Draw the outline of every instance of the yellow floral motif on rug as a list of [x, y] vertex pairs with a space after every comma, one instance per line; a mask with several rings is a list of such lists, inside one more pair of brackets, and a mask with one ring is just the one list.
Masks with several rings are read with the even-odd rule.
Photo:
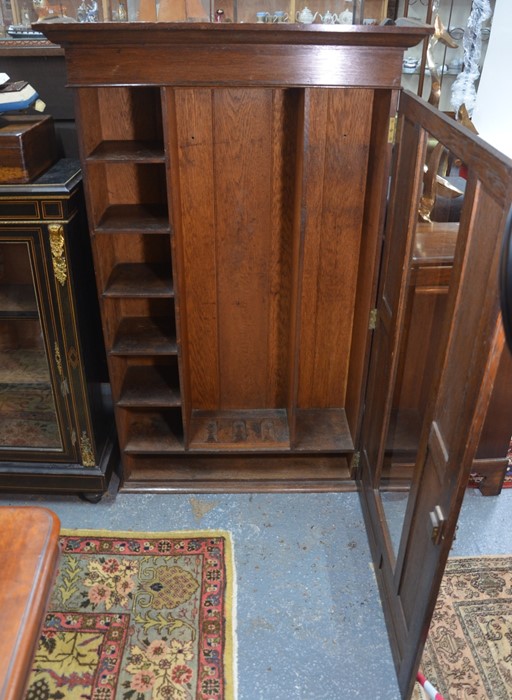
[[449, 558], [420, 667], [425, 676], [447, 700], [510, 700], [512, 696], [512, 556], [500, 556], [496, 557]]
[[124, 533], [65, 531], [61, 533], [61, 555], [58, 574], [36, 654], [26, 700], [150, 700], [234, 700], [233, 637], [233, 585], [232, 552], [228, 533], [209, 532], [157, 533]]

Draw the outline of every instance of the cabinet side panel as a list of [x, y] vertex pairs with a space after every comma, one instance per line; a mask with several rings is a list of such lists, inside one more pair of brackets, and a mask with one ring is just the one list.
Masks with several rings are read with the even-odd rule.
[[346, 390], [358, 273], [365, 186], [369, 151], [373, 94], [372, 90], [328, 90], [312, 89], [306, 91], [305, 109], [302, 212], [304, 252], [300, 322], [301, 332], [300, 343], [298, 404], [300, 408], [316, 407], [321, 408], [344, 406]]

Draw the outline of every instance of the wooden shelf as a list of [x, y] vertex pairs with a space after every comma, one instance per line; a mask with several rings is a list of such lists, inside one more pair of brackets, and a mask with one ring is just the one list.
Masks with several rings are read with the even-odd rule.
[[157, 141], [131, 141], [117, 140], [115, 141], [105, 141], [99, 144], [95, 150], [87, 157], [88, 161], [119, 162], [125, 161], [143, 163], [161, 163], [165, 162], [165, 156], [163, 144]]
[[293, 449], [299, 451], [324, 452], [351, 452], [355, 449], [344, 409], [310, 409], [297, 411], [296, 426], [297, 439]]
[[169, 298], [175, 296], [171, 274], [170, 265], [145, 263], [125, 263], [116, 265], [111, 272], [104, 294], [107, 297], [150, 297]]
[[122, 407], [151, 408], [180, 407], [181, 401], [178, 379], [174, 372], [172, 367], [164, 366], [142, 366], [140, 367], [129, 367], [124, 380], [120, 398], [116, 405]]
[[170, 317], [129, 317], [123, 319], [119, 325], [113, 346], [110, 352], [111, 355], [173, 355], [177, 353], [177, 346], [173, 321]]
[[184, 450], [183, 441], [179, 436], [174, 425], [174, 416], [163, 413], [149, 412], [151, 413], [136, 413], [129, 424], [127, 438], [124, 451], [129, 454], [160, 454], [180, 452]]
[[102, 215], [96, 229], [97, 233], [109, 233], [126, 232], [147, 233], [151, 234], [158, 233], [170, 233], [170, 229], [166, 205], [148, 204], [119, 204], [109, 206]]
[[193, 411], [190, 427], [190, 450], [225, 451], [248, 451], [252, 450], [265, 451], [290, 450], [290, 440], [286, 409], [263, 409], [261, 410], [215, 411]]

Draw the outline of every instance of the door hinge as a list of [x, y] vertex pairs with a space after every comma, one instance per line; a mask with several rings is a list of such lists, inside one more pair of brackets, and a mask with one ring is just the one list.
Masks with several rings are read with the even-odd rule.
[[397, 114], [396, 116], [390, 117], [388, 131], [388, 144], [394, 144], [396, 140], [398, 118]]
[[370, 312], [369, 319], [369, 327], [368, 325], [369, 330], [375, 330], [377, 323], [377, 315], [378, 313], [376, 308], [372, 308]]

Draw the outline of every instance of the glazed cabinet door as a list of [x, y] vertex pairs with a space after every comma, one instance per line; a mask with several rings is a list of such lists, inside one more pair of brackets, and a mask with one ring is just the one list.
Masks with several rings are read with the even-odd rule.
[[[498, 269], [502, 234], [512, 197], [512, 163], [434, 108], [407, 92], [400, 99], [400, 122], [378, 300], [378, 316], [373, 342], [361, 446], [361, 479], [363, 504], [403, 699], [410, 696], [472, 464], [505, 345], [499, 308]], [[419, 319], [422, 324], [421, 342], [411, 346], [411, 325]], [[403, 492], [397, 494], [397, 480]], [[407, 471], [407, 462], [415, 466]]]
[[60, 328], [59, 310], [54, 303], [53, 283], [54, 271], [45, 250], [47, 229], [39, 225], [10, 228], [4, 225], [0, 232], [0, 459], [6, 462], [80, 462], [77, 434], [73, 435], [69, 427], [75, 423], [70, 393], [65, 355]]

